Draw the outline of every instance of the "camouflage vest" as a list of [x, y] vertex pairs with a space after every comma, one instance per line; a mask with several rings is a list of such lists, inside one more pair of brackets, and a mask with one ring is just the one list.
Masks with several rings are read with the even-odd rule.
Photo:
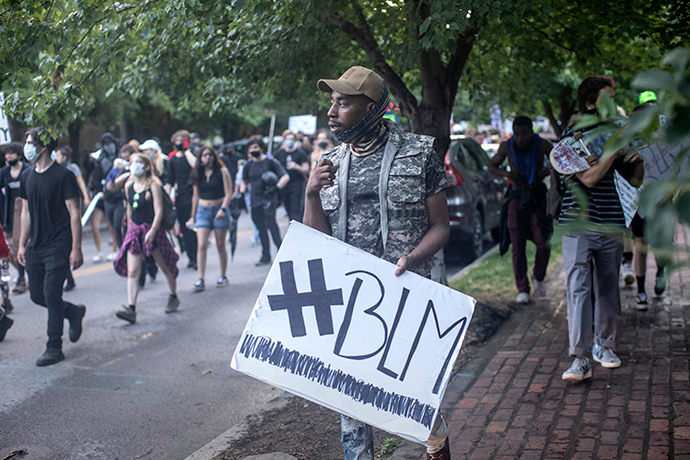
[[[426, 207], [426, 181], [425, 166], [429, 155], [436, 155], [433, 137], [407, 133], [390, 121], [386, 120], [389, 131], [388, 141], [385, 146], [379, 182], [379, 200], [382, 236], [384, 249], [384, 259], [395, 264], [399, 258], [410, 253], [419, 243], [428, 229], [428, 219]], [[332, 236], [345, 242], [347, 229], [347, 189], [351, 151], [348, 144], [343, 144], [323, 154], [322, 158], [327, 158], [335, 164], [340, 164], [333, 186], [324, 188], [320, 192], [322, 207], [331, 225]], [[432, 260], [428, 259], [410, 270], [428, 278], [431, 270]]]

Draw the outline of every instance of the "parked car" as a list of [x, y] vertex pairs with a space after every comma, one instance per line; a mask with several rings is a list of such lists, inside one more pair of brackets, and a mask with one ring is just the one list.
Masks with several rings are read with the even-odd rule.
[[507, 188], [507, 182], [503, 179], [492, 176], [488, 170], [489, 156], [473, 138], [461, 136], [452, 136], [450, 145], [444, 161], [444, 167], [450, 186], [446, 192], [450, 219], [451, 236], [446, 249], [446, 255], [476, 258], [483, 253], [484, 239], [488, 231], [497, 242], [501, 203]]

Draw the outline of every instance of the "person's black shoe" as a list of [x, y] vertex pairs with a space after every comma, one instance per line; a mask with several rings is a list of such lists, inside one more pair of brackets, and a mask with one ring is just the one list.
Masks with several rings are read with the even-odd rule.
[[261, 258], [258, 262], [255, 263], [255, 266], [258, 266], [269, 265], [271, 262], [270, 258], [266, 259], [265, 258]]
[[79, 339], [82, 333], [82, 322], [85, 315], [86, 309], [85, 305], [76, 305], [77, 310], [74, 318], [69, 320], [69, 339], [72, 343], [76, 343]]
[[187, 268], [191, 268], [195, 270], [197, 270], [198, 269], [197, 264], [196, 262], [190, 261], [189, 261], [187, 265]]
[[4, 340], [5, 337], [7, 332], [12, 326], [14, 322], [10, 317], [4, 316], [0, 321], [0, 342]]
[[72, 290], [76, 287], [76, 285], [74, 281], [67, 281], [63, 289], [64, 292], [68, 292]]
[[39, 367], [51, 365], [66, 359], [61, 349], [47, 348], [45, 352], [40, 356], [36, 362], [36, 366], [40, 366]]
[[2, 307], [5, 311], [5, 314], [10, 314], [14, 309], [13, 305], [9, 299], [5, 299], [7, 300], [2, 302]]

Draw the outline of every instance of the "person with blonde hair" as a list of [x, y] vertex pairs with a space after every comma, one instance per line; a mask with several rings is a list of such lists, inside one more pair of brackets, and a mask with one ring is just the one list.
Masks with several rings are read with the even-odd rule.
[[127, 290], [128, 304], [116, 312], [117, 317], [131, 323], [136, 323], [136, 304], [139, 288], [138, 279], [142, 269], [144, 256], [151, 256], [165, 275], [170, 291], [165, 313], [177, 312], [180, 302], [176, 294], [176, 278], [178, 274], [177, 262], [178, 257], [167, 237], [165, 230], [160, 227], [163, 217], [163, 196], [164, 190], [161, 182], [154, 173], [154, 166], [150, 158], [143, 154], [131, 155], [130, 168], [131, 175], [125, 186], [125, 192], [127, 203], [127, 213], [128, 229], [118, 255], [114, 263], [115, 270], [120, 276], [127, 277]]

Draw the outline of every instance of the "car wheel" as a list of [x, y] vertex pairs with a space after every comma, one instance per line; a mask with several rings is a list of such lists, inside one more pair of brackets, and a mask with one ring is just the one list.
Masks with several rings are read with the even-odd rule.
[[478, 209], [475, 209], [473, 213], [472, 222], [472, 232], [470, 235], [470, 247], [472, 254], [473, 258], [477, 258], [483, 254], [484, 238], [484, 228], [483, 217], [481, 213]]

